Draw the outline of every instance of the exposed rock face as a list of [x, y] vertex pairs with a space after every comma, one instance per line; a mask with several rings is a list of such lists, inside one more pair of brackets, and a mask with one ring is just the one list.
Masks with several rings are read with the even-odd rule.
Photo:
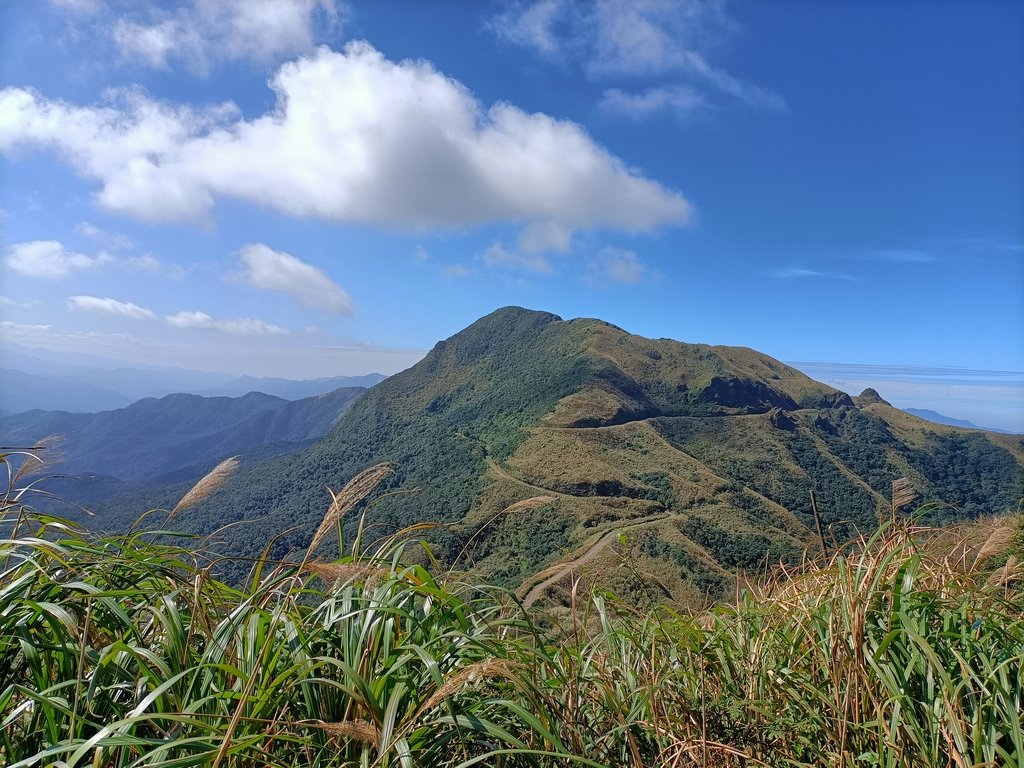
[[866, 387], [860, 395], [854, 398], [854, 402], [857, 407], [862, 408], [871, 404], [875, 404], [892, 405], [883, 399], [875, 389]]
[[701, 391], [698, 397], [699, 402], [712, 403], [731, 408], [741, 409], [748, 413], [766, 412], [772, 408], [797, 409], [797, 405], [790, 397], [773, 389], [762, 382], [756, 380], [714, 376], [708, 386]]
[[825, 414], [819, 414], [814, 421], [814, 426], [816, 429], [831, 435], [839, 435], [839, 430], [836, 424], [831, 421]]
[[773, 408], [767, 415], [768, 420], [774, 427], [788, 431], [792, 431], [796, 426], [796, 421], [793, 416], [781, 408]]
[[836, 391], [819, 398], [813, 402], [805, 404], [809, 407], [826, 409], [846, 407], [854, 407], [854, 402], [846, 392]]

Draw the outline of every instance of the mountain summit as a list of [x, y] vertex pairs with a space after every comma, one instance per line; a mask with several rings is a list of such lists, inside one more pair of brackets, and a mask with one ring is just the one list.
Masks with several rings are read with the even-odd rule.
[[815, 542], [811, 495], [813, 490], [829, 543], [841, 543], [888, 516], [891, 482], [908, 476], [922, 499], [952, 503], [946, 517], [964, 517], [1013, 507], [1024, 494], [1021, 439], [930, 424], [891, 407], [874, 392], [857, 400], [755, 350], [641, 338], [598, 319], [563, 320], [553, 314], [510, 307], [498, 310], [437, 345], [421, 362], [368, 390], [342, 416], [333, 430], [311, 449], [242, 471], [226, 488], [180, 519], [197, 532], [238, 520], [225, 547], [250, 555], [276, 536], [277, 556], [305, 547], [329, 500], [325, 487], [338, 488], [362, 468], [386, 460], [396, 467], [387, 490], [410, 492], [387, 495], [369, 508], [370, 529], [380, 537], [417, 522], [438, 524], [431, 535], [442, 558], [528, 592], [531, 600], [562, 584], [569, 571], [588, 570], [618, 590], [660, 599], [697, 600], [724, 592], [736, 570], [762, 568], [768, 562], [796, 559]]

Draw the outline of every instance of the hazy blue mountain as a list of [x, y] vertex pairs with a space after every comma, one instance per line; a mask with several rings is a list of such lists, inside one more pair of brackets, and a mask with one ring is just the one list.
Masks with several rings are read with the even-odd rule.
[[236, 378], [222, 384], [201, 390], [195, 393], [206, 396], [223, 396], [236, 397], [251, 392], [259, 392], [272, 395], [289, 400], [294, 400], [312, 396], [344, 387], [361, 387], [368, 388], [387, 378], [382, 373], [372, 373], [361, 376], [344, 376], [303, 380], [294, 380], [264, 377], [260, 378], [245, 376]]
[[73, 411], [92, 412], [122, 407], [131, 401], [125, 394], [95, 384], [87, 380], [48, 374], [35, 374], [5, 368], [0, 370], [0, 401], [7, 412], [16, 413], [37, 409], [49, 409], [60, 407]]
[[347, 387], [369, 387], [386, 377], [377, 373], [360, 376], [344, 376], [307, 380], [243, 377], [225, 373], [142, 365], [127, 366], [121, 361], [74, 352], [63, 354], [11, 344], [0, 350], [0, 404], [7, 413], [19, 413], [35, 409], [91, 413], [126, 407], [140, 399], [184, 392], [208, 396], [240, 397], [250, 392], [261, 392], [292, 401]]
[[327, 433], [351, 402], [366, 390], [361, 387], [349, 387], [312, 397], [292, 401], [256, 392], [237, 398], [174, 394], [158, 399], [146, 398], [124, 408], [92, 414], [37, 410], [0, 418], [0, 443], [6, 446], [30, 446], [51, 435], [60, 435], [65, 442], [40, 453], [46, 462], [45, 475], [60, 475], [59, 480], [47, 481], [47, 490], [70, 501], [88, 504], [130, 486], [171, 483], [197, 479], [219, 460], [239, 454], [251, 460], [264, 459], [303, 448]]
[[931, 409], [903, 408], [904, 411], [918, 417], [935, 423], [971, 429], [983, 430], [1007, 434], [1011, 434], [1009, 431], [990, 427], [985, 427], [979, 426], [969, 421], [946, 416]]

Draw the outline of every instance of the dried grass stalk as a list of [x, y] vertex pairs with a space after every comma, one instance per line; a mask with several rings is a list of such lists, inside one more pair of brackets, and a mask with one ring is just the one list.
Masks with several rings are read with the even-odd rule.
[[420, 713], [428, 711], [461, 689], [465, 685], [477, 680], [503, 677], [514, 681], [517, 665], [507, 659], [490, 658], [466, 666], [443, 684], [425, 703], [420, 709]]
[[894, 513], [902, 507], [912, 502], [917, 497], [917, 493], [909, 479], [905, 477], [892, 481], [892, 509]]
[[994, 528], [978, 552], [975, 559], [975, 564], [981, 563], [986, 559], [1004, 552], [1013, 539], [1015, 532], [1014, 526], [1005, 523], [1001, 523]]
[[313, 726], [328, 733], [333, 739], [346, 739], [372, 745], [378, 745], [380, 738], [380, 733], [378, 729], [372, 722], [359, 720], [328, 723], [317, 723]]
[[185, 494], [169, 514], [167, 520], [171, 519], [181, 511], [202, 502], [227, 481], [239, 466], [238, 456], [234, 456], [223, 461], [200, 480]]
[[555, 498], [551, 496], [541, 495], [519, 501], [509, 506], [503, 510], [501, 514], [505, 514], [528, 509], [532, 510], [538, 508], [555, 501]]
[[330, 585], [344, 584], [353, 581], [365, 581], [380, 576], [386, 575], [387, 571], [381, 568], [375, 567], [365, 563], [331, 563], [320, 561], [313, 561], [305, 564], [304, 569], [318, 577]]
[[312, 553], [340, 520], [379, 485], [385, 478], [393, 472], [392, 466], [387, 463], [381, 463], [367, 469], [357, 475], [337, 494], [328, 489], [332, 497], [332, 502], [320, 525], [315, 533], [307, 550], [307, 554]]
[[[64, 434], [51, 434], [39, 440], [26, 457], [19, 468], [15, 477], [15, 481], [38, 471], [46, 464], [55, 465], [65, 458], [64, 452], [60, 450], [63, 445], [67, 443], [68, 439]], [[46, 453], [42, 458], [39, 453]]]

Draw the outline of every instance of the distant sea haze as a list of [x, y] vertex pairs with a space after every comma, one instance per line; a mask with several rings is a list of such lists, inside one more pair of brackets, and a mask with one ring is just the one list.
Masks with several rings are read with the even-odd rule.
[[1024, 433], [1024, 372], [898, 365], [851, 364], [827, 362], [793, 362], [787, 363], [814, 378], [855, 395], [867, 387], [875, 388], [883, 398], [899, 408], [929, 410], [950, 418], [968, 421], [982, 428], [989, 428], [1016, 433]]

